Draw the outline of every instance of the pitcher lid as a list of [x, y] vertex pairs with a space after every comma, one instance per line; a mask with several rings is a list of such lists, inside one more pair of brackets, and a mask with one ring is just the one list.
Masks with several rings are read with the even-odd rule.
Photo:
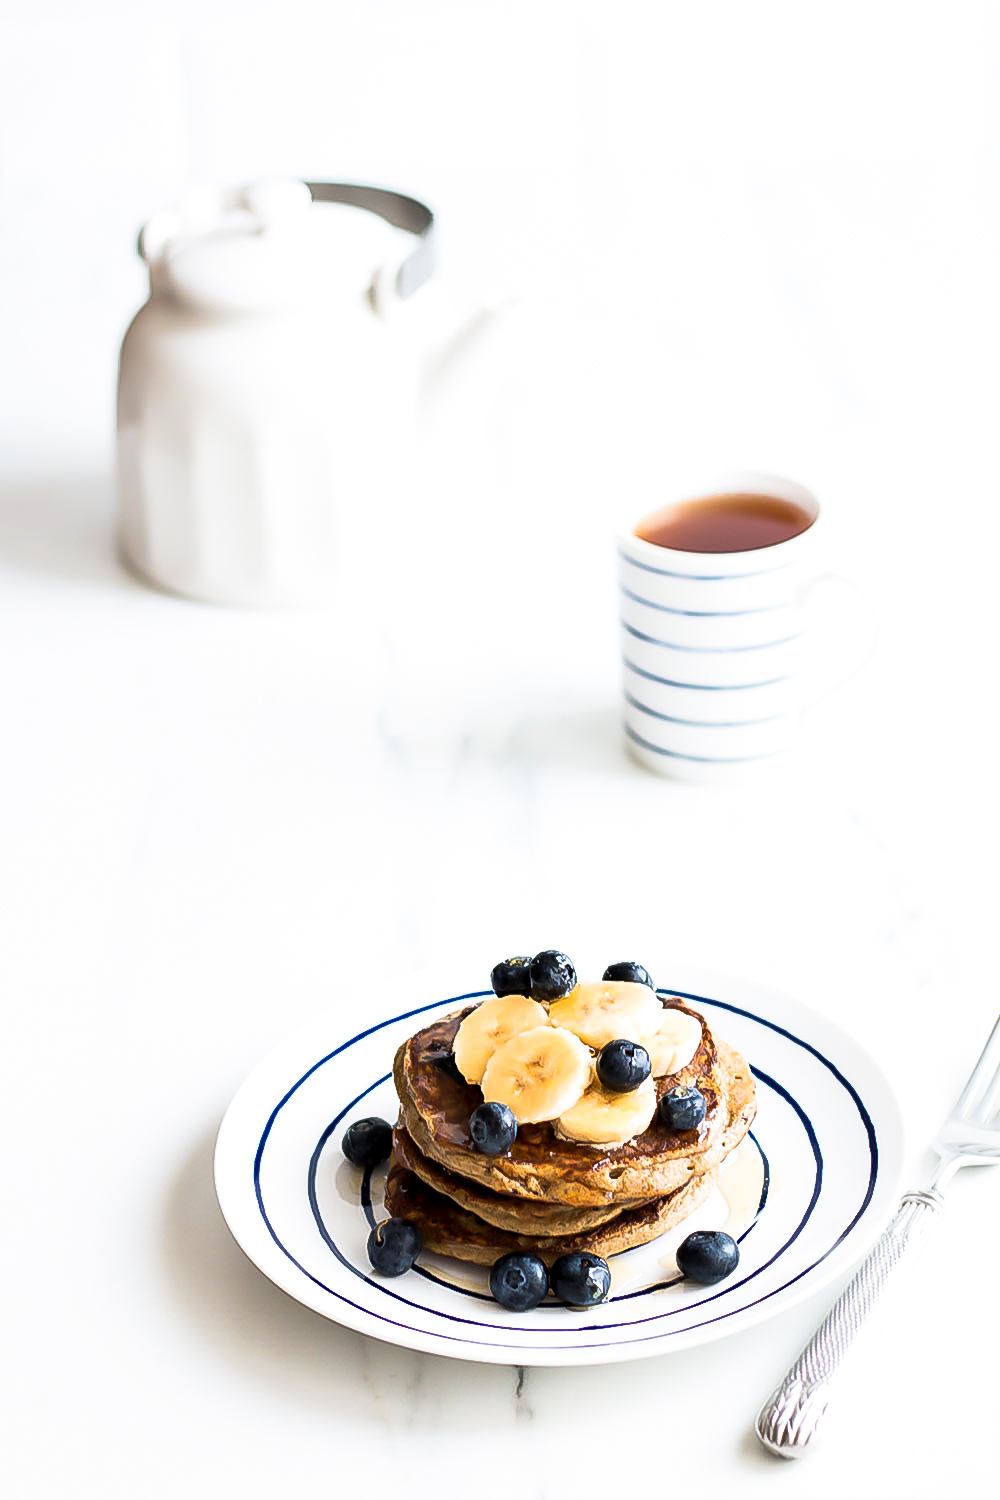
[[366, 296], [377, 274], [388, 264], [395, 266], [401, 296], [416, 288], [430, 271], [430, 233], [434, 218], [427, 206], [400, 194], [348, 184], [310, 184], [294, 179], [268, 179], [235, 191], [202, 191], [153, 217], [140, 233], [139, 253], [149, 265], [154, 286], [188, 304], [217, 311], [263, 312]]

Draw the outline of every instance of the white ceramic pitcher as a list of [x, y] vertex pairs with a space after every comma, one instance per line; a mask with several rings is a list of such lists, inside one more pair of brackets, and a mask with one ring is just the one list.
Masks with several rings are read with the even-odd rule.
[[[225, 604], [300, 603], [324, 596], [335, 570], [338, 508], [367, 499], [382, 458], [403, 443], [426, 347], [427, 315], [414, 317], [407, 301], [426, 284], [434, 269], [433, 214], [417, 200], [387, 191], [346, 184], [311, 184], [282, 178], [229, 193], [207, 193], [154, 217], [141, 232], [138, 251], [149, 267], [150, 295], [126, 333], [121, 354], [118, 409], [118, 482], [121, 549], [127, 562], [149, 581], [180, 594]], [[431, 307], [434, 341], [462, 348], [454, 305], [435, 305], [433, 292], [415, 299]]]

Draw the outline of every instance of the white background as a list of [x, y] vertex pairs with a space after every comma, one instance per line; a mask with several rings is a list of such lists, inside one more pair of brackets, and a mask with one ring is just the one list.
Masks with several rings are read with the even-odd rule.
[[[4, 1199], [5, 1437], [0, 1471], [20, 1497], [338, 1493], [378, 1481], [414, 1494], [559, 1497], [661, 1484], [831, 1496], [886, 1480], [917, 1496], [983, 1477], [995, 1450], [997, 1180], [959, 1182], [946, 1221], [838, 1395], [839, 1431], [800, 1468], [778, 1468], [748, 1436], [754, 1410], [827, 1305], [823, 1295], [757, 1331], [694, 1353], [603, 1372], [479, 1370], [391, 1350], [324, 1323], [266, 1284], [233, 1247], [213, 1205], [210, 1142], [229, 1095], [263, 1051], [322, 1005], [355, 1015], [369, 977], [458, 956], [477, 984], [500, 955], [558, 944], [589, 974], [621, 955], [664, 966], [680, 954], [784, 988], [863, 1035], [900, 1091], [914, 1167], [995, 1014], [997, 413], [1000, 409], [1000, 6], [968, 3], [630, 4], [81, 4], [5, 0], [0, 11], [0, 653]], [[274, 171], [383, 183], [427, 196], [440, 210], [449, 270], [516, 296], [517, 305], [425, 410], [412, 488], [350, 518], [355, 547], [328, 610], [256, 615], [187, 604], [142, 590], [113, 560], [111, 450], [116, 345], [144, 290], [133, 237], [144, 217], [198, 180], [238, 181]], [[662, 783], [625, 760], [619, 740], [610, 510], [660, 494], [675, 470], [733, 462], [791, 473], [821, 495], [843, 562], [874, 598], [881, 634], [872, 665], [819, 716], [808, 743], [776, 780], [727, 791]]]

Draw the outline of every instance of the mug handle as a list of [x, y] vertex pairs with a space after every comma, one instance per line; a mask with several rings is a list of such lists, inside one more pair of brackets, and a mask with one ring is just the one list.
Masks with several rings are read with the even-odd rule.
[[[831, 694], [844, 687], [861, 673], [874, 655], [878, 636], [876, 615], [868, 595], [852, 580], [838, 572], [827, 572], [813, 579], [800, 590], [797, 601], [799, 607], [810, 619], [810, 630], [815, 631], [818, 645], [817, 658], [803, 674], [807, 686], [805, 699], [799, 706], [799, 712], [805, 717]], [[815, 618], [821, 592], [832, 590], [841, 601], [825, 625]], [[845, 618], [850, 622], [846, 642], [842, 628]]]

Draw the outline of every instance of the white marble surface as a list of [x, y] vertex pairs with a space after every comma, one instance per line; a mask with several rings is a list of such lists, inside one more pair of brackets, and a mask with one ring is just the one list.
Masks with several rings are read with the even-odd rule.
[[[344, 162], [324, 136], [322, 167], [451, 192], [460, 251], [496, 250], [481, 165], [511, 184], [497, 108], [523, 90], [527, 114], [510, 145], [527, 181], [507, 226], [523, 302], [473, 368], [427, 404], [412, 486], [345, 507], [345, 573], [328, 611], [263, 615], [195, 607], [143, 590], [113, 561], [108, 446], [114, 342], [140, 287], [127, 255], [132, 225], [186, 163], [153, 152], [153, 187], [129, 155], [115, 175], [100, 155], [144, 68], [172, 89], [171, 48], [186, 56], [191, 137], [222, 176], [307, 158], [322, 77], [307, 60], [298, 113], [270, 155], [251, 86], [216, 70], [222, 35], [175, 18], [158, 49], [106, 6], [120, 65], [77, 36], [113, 104], [81, 120], [105, 199], [61, 183], [79, 212], [76, 251], [64, 261], [46, 235], [62, 209], [47, 173], [67, 131], [80, 80], [25, 86], [16, 63], [42, 56], [38, 12], [10, 22], [0, 123], [5, 281], [0, 576], [3, 1078], [6, 1473], [19, 1500], [95, 1489], [107, 1497], [341, 1492], [380, 1477], [417, 1496], [448, 1492], [547, 1500], [659, 1483], [833, 1497], [870, 1479], [918, 1495], [985, 1477], [993, 1460], [1000, 1181], [958, 1181], [946, 1220], [837, 1395], [837, 1428], [807, 1465], [780, 1467], [749, 1435], [754, 1409], [827, 1306], [825, 1294], [749, 1333], [694, 1352], [606, 1370], [507, 1371], [420, 1357], [342, 1331], [289, 1302], [241, 1258], [218, 1217], [209, 1176], [212, 1137], [227, 1100], [252, 1063], [297, 1022], [331, 1001], [349, 1013], [368, 976], [463, 954], [477, 979], [501, 953], [559, 944], [591, 971], [611, 956], [684, 954], [787, 990], [861, 1033], [898, 1088], [910, 1131], [912, 1169], [995, 1014], [997, 410], [997, 31], [995, 6], [817, 7], [810, 28], [797, 7], [629, 7], [620, 20], [554, 5], [475, 35], [455, 88], [469, 127], [378, 125], [338, 54], [339, 117], [367, 122]], [[633, 767], [620, 748], [610, 510], [625, 494], [654, 495], [676, 466], [735, 461], [787, 470], [818, 491], [839, 534], [839, 554], [875, 598], [882, 634], [870, 668], [819, 715], [803, 752], [774, 779], [728, 790], [671, 785]], [[252, 80], [275, 68], [291, 108], [292, 31], [240, 54]], [[581, 230], [577, 205], [595, 178], [607, 213]], [[442, 89], [448, 72], [425, 37], [410, 40]], [[403, 89], [408, 60], [402, 47], [385, 64]], [[322, 38], [318, 7], [289, 7]]]

